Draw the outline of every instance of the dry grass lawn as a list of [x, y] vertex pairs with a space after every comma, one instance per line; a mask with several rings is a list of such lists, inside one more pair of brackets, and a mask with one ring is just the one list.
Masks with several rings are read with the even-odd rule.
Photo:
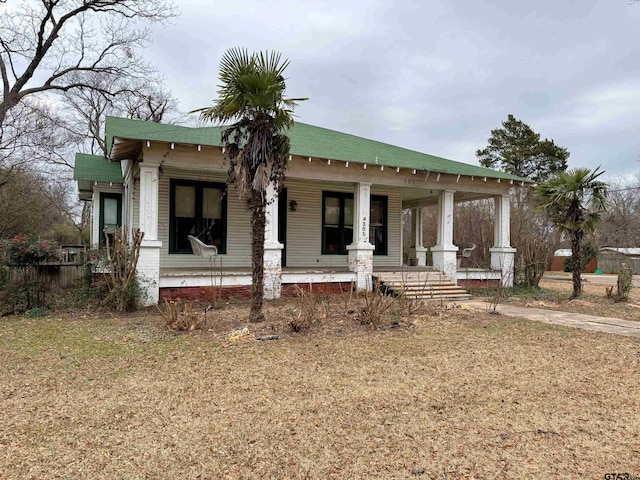
[[[346, 317], [329, 317], [306, 333], [293, 334], [285, 332], [286, 303], [269, 307], [270, 322], [231, 342], [228, 332], [243, 327], [237, 308], [216, 310], [210, 333], [178, 334], [168, 332], [155, 314], [134, 318], [0, 318], [0, 479], [160, 479], [273, 479], [476, 478], [480, 479], [603, 478], [608, 471], [640, 475], [640, 342], [636, 339], [582, 331], [475, 312], [432, 306], [425, 315], [406, 320], [402, 328], [375, 331]], [[278, 332], [278, 341], [258, 342], [256, 333]]]
[[[513, 297], [512, 302], [516, 304], [540, 308], [608, 317], [613, 317], [631, 320], [640, 321], [640, 288], [636, 287], [632, 288], [628, 302], [618, 302], [611, 298], [607, 298], [606, 294], [605, 285], [600, 285], [587, 282], [583, 283], [583, 297], [575, 300], [569, 300], [573, 290], [572, 281], [551, 281], [543, 279], [540, 284], [543, 291], [520, 297]], [[616, 290], [614, 286], [614, 295]]]

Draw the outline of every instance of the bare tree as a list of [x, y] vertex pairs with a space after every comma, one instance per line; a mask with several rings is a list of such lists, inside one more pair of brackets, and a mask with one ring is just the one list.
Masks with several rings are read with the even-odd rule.
[[[91, 83], [98, 88], [77, 88], [64, 93], [62, 99], [66, 107], [66, 128], [70, 137], [74, 139], [77, 151], [88, 153], [106, 155], [107, 148], [104, 137], [104, 126], [107, 115], [120, 116], [152, 122], [181, 123], [182, 117], [178, 111], [177, 100], [161, 86], [162, 79], [158, 73], [147, 65], [145, 78], [141, 79], [125, 76], [116, 78], [100, 73], [91, 73]], [[104, 91], [115, 92], [105, 95]]]
[[0, 104], [0, 125], [4, 125], [7, 113], [26, 97], [48, 91], [67, 91], [79, 87], [96, 88], [84, 74], [99, 72], [116, 76], [123, 74], [131, 75], [139, 66], [133, 51], [145, 42], [149, 34], [148, 29], [135, 29], [135, 20], [142, 19], [153, 22], [164, 21], [176, 14], [173, 5], [163, 0], [43, 0], [39, 2], [23, 1], [18, 8], [3, 13], [0, 17], [0, 74], [2, 79], [3, 95]]
[[609, 181], [609, 187], [608, 208], [602, 219], [601, 227], [596, 233], [596, 242], [600, 245], [605, 245], [615, 247], [640, 247], [640, 173], [630, 179]]

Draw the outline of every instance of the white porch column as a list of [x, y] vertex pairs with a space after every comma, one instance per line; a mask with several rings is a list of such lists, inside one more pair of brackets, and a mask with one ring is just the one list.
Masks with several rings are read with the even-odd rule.
[[282, 266], [282, 251], [284, 246], [278, 240], [278, 210], [279, 200], [274, 184], [268, 184], [266, 195], [267, 204], [265, 212], [266, 216], [265, 231], [264, 256], [263, 262], [264, 274], [263, 276], [264, 282], [263, 290], [265, 298], [269, 299], [280, 298], [281, 294]]
[[94, 249], [98, 249], [100, 245], [99, 217], [100, 215], [100, 193], [94, 190], [92, 194], [91, 211], [91, 230], [90, 234], [91, 248]]
[[375, 248], [369, 241], [370, 209], [370, 197], [371, 183], [355, 183], [354, 202], [353, 229], [353, 243], [347, 246], [348, 256], [349, 270], [355, 272], [357, 277], [356, 285], [358, 289], [371, 289], [371, 278], [373, 270], [373, 252]]
[[157, 166], [140, 166], [140, 177], [139, 228], [145, 234], [140, 249], [140, 255], [137, 268], [138, 279], [142, 288], [147, 294], [143, 300], [144, 305], [149, 305], [159, 303], [160, 257], [160, 250], [163, 244], [158, 238], [158, 195], [159, 171]]
[[450, 190], [445, 190], [440, 192], [438, 199], [437, 212], [437, 244], [431, 248], [433, 259], [433, 265], [435, 269], [444, 272], [451, 280], [456, 281], [456, 275], [457, 271], [456, 258], [458, 247], [453, 244], [454, 191]]
[[423, 210], [422, 206], [417, 208], [412, 208], [411, 239], [411, 243], [409, 251], [409, 255], [410, 259], [415, 259], [416, 263], [415, 264], [419, 266], [426, 266], [426, 258], [428, 249], [423, 246]]
[[493, 270], [497, 270], [501, 272], [501, 285], [511, 287], [514, 281], [514, 258], [516, 250], [510, 246], [510, 198], [509, 194], [494, 196], [495, 207], [494, 218], [494, 247], [490, 248], [491, 256], [491, 266]]

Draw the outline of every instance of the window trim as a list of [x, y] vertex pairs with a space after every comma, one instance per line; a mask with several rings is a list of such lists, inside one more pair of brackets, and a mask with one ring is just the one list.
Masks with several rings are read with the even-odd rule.
[[193, 254], [191, 249], [176, 250], [176, 241], [174, 232], [175, 228], [175, 186], [191, 186], [195, 187], [195, 208], [197, 220], [202, 220], [202, 210], [203, 188], [212, 188], [219, 189], [223, 191], [221, 208], [222, 214], [222, 234], [221, 245], [218, 249], [218, 254], [226, 254], [227, 240], [227, 221], [228, 217], [226, 187], [225, 183], [180, 179], [170, 179], [170, 184], [169, 193], [170, 197], [169, 208], [169, 239], [168, 254]]
[[[341, 249], [337, 251], [330, 251], [325, 249], [325, 219], [326, 197], [340, 198], [340, 216], [339, 220], [340, 238], [344, 238], [343, 231], [345, 227], [344, 220], [344, 203], [345, 199], [354, 199], [354, 194], [350, 192], [328, 191], [322, 191], [321, 228], [321, 255], [348, 255], [347, 245], [340, 245]], [[379, 256], [388, 256], [388, 196], [382, 195], [371, 195], [370, 198], [373, 201], [382, 201], [383, 205], [383, 250], [376, 252], [374, 249], [374, 255]]]

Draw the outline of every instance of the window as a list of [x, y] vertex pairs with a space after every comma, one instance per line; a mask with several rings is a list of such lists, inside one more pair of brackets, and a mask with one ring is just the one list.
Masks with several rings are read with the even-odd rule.
[[[343, 255], [347, 254], [346, 246], [353, 242], [353, 232], [354, 206], [353, 193], [323, 192], [322, 254], [330, 254]], [[375, 246], [374, 255], [387, 255], [387, 197], [379, 196], [371, 196], [370, 215], [370, 228], [369, 241]]]
[[223, 184], [201, 182], [182, 180], [171, 180], [170, 224], [169, 253], [192, 253], [188, 235], [195, 236], [208, 245], [215, 245], [221, 254], [226, 253], [226, 198], [223, 194], [224, 188]]
[[122, 225], [122, 195], [113, 193], [100, 193], [100, 204], [99, 227], [99, 239], [101, 245], [106, 245], [105, 232], [105, 226], [111, 243], [112, 244], [113, 235], [115, 228]]

